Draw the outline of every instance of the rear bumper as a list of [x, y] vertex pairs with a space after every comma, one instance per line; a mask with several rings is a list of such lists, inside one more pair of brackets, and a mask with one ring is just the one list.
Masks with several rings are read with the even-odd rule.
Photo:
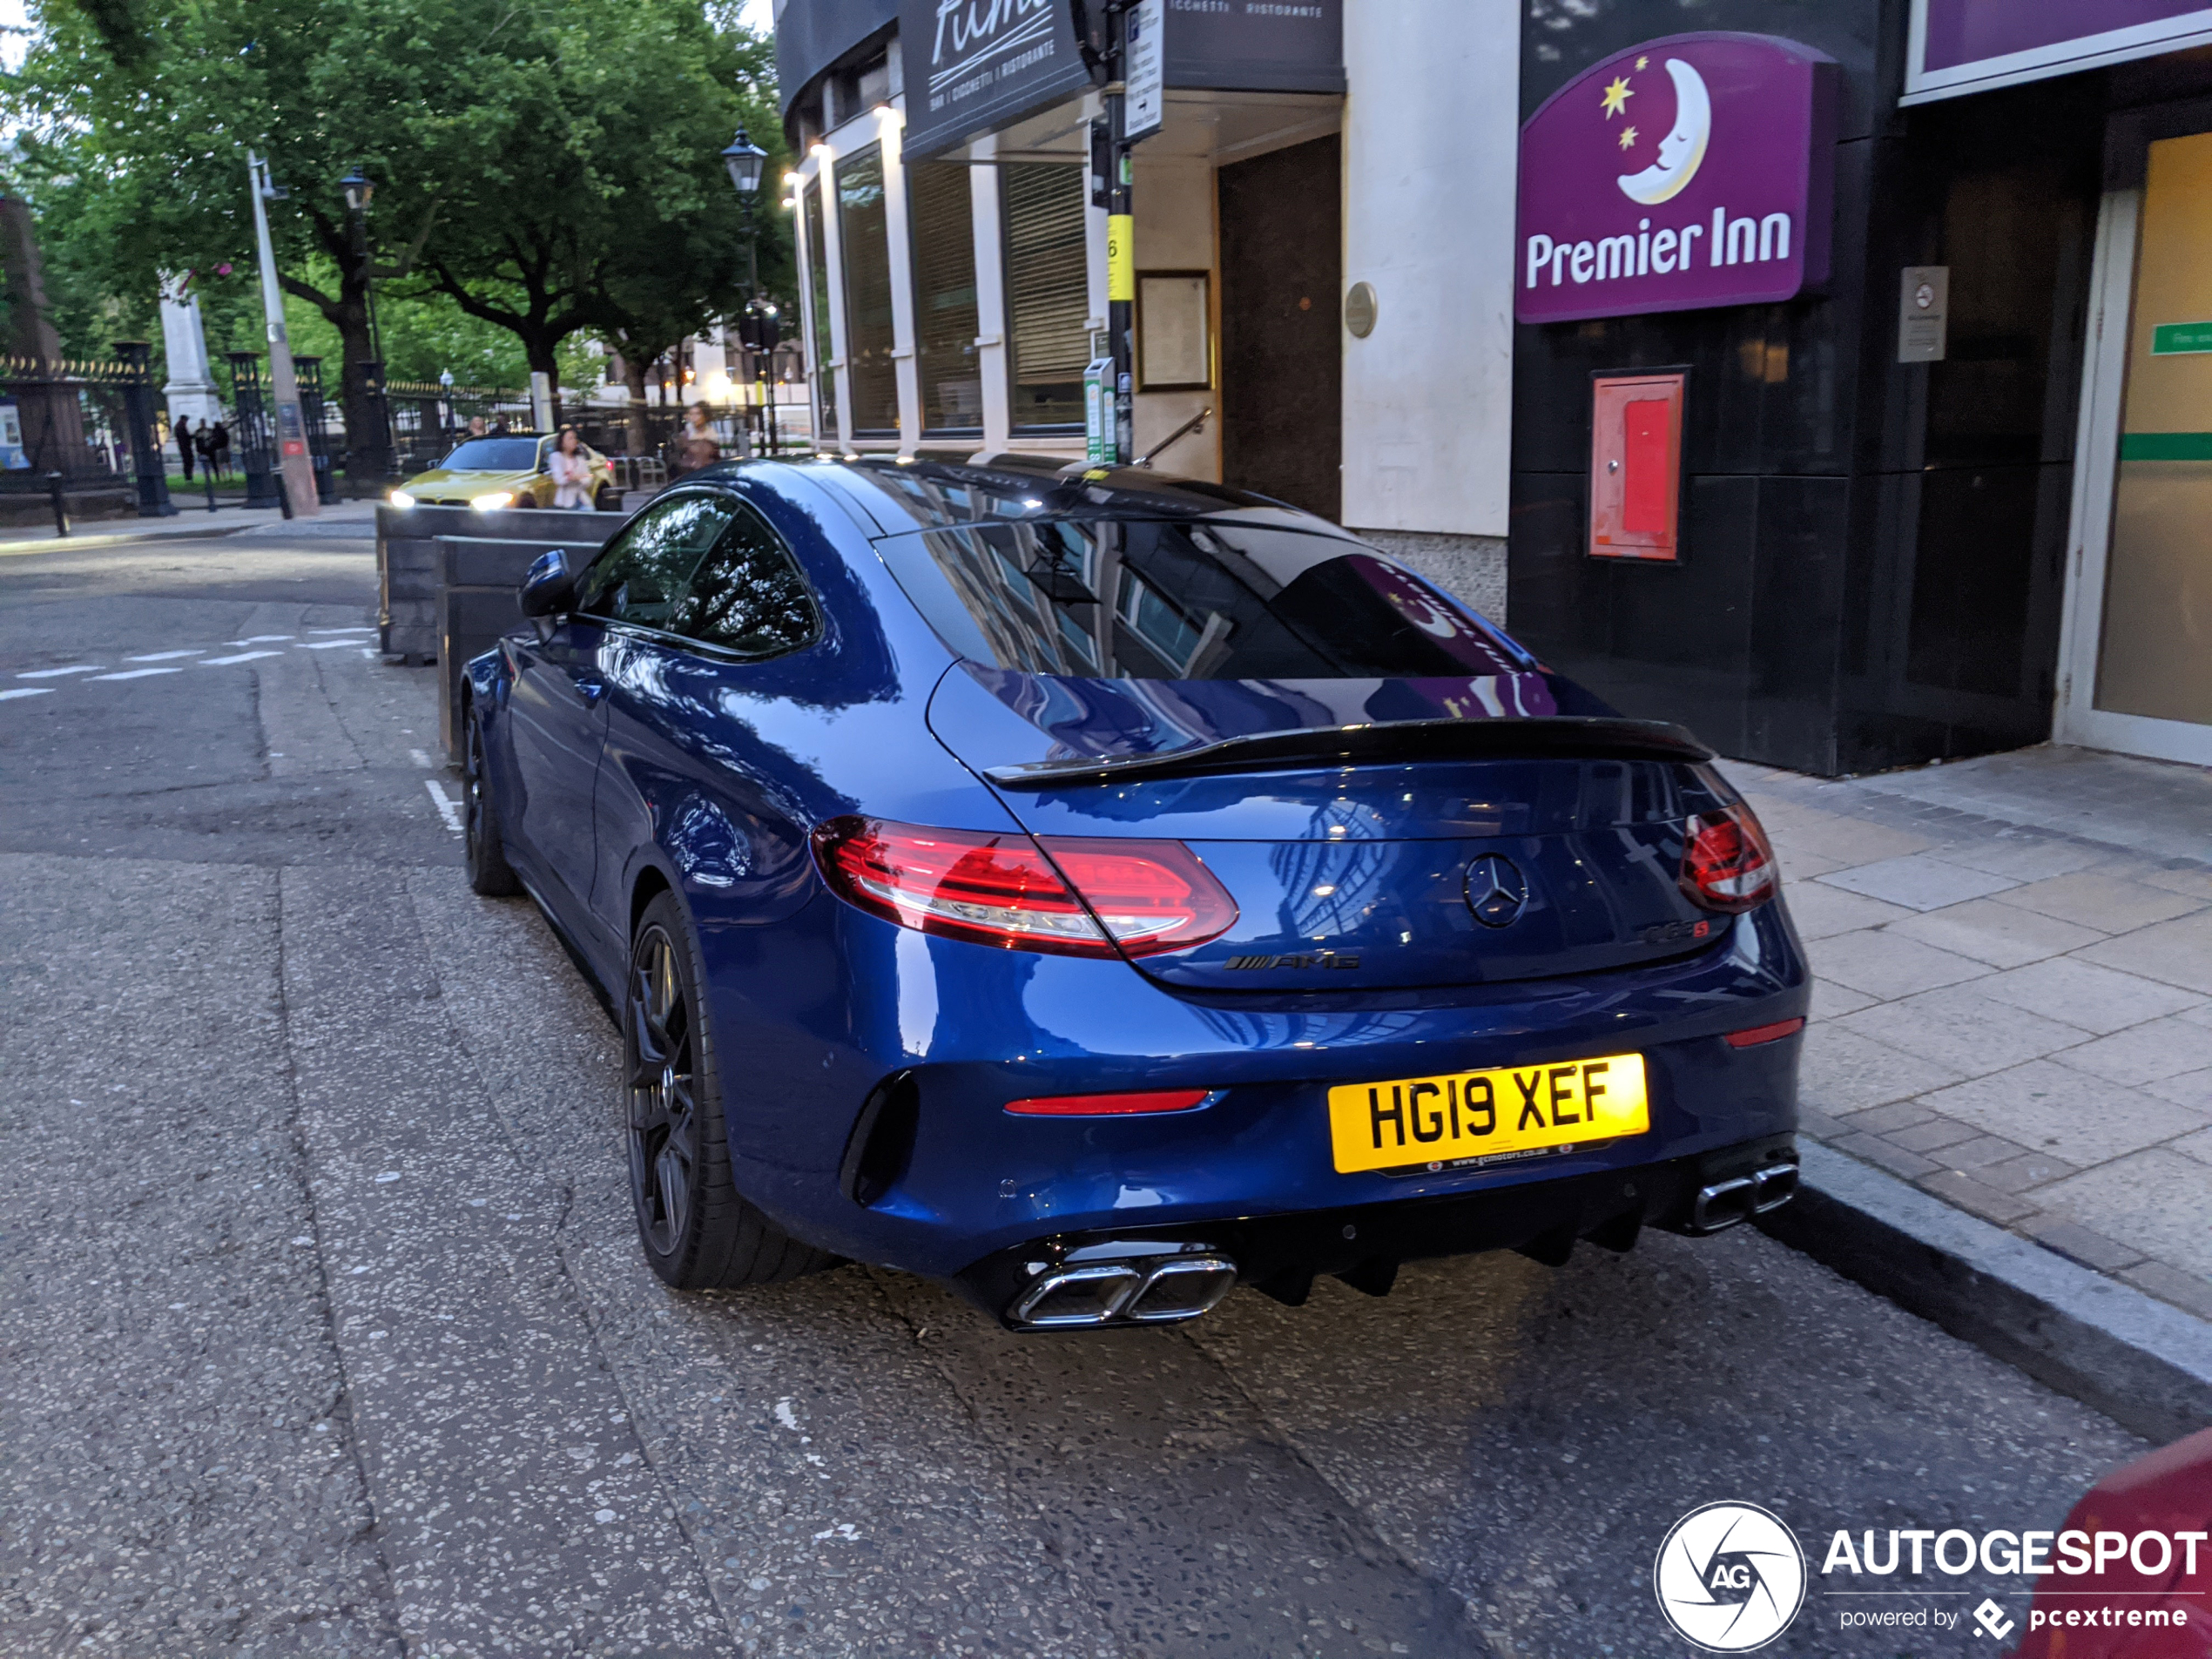
[[1032, 1290], [1065, 1265], [1134, 1261], [1142, 1267], [1161, 1259], [1201, 1258], [1232, 1265], [1238, 1279], [1288, 1303], [1302, 1303], [1315, 1278], [1334, 1274], [1377, 1294], [1387, 1290], [1397, 1266], [1407, 1261], [1515, 1249], [1552, 1264], [1562, 1263], [1579, 1239], [1625, 1251], [1645, 1225], [1693, 1235], [1716, 1232], [1785, 1201], [1794, 1190], [1797, 1154], [1791, 1136], [1766, 1136], [1700, 1156], [1485, 1191], [1264, 1216], [1047, 1235], [992, 1253], [956, 1276], [962, 1293], [1012, 1328], [1028, 1328], [1019, 1312], [1035, 1300]]
[[[900, 930], [843, 905], [819, 900], [780, 927], [703, 930], [718, 1047], [745, 1056], [742, 1103], [729, 1114], [738, 1188], [802, 1239], [841, 1255], [948, 1279], [1047, 1239], [1279, 1224], [1292, 1237], [1303, 1217], [1416, 1209], [1424, 1202], [1521, 1194], [1502, 1231], [1454, 1218], [1423, 1253], [1514, 1245], [1564, 1225], [1601, 1225], [1628, 1174], [1790, 1134], [1795, 1128], [1798, 1037], [1735, 1049], [1725, 1035], [1804, 1015], [1809, 981], [1784, 913], [1773, 904], [1737, 920], [1727, 941], [1692, 958], [1601, 975], [1385, 997], [1266, 999], [1174, 995], [1117, 964], [999, 951]], [[1645, 1056], [1652, 1123], [1649, 1132], [1488, 1168], [1345, 1174], [1333, 1168], [1326, 1101], [1331, 1085], [1565, 1062], [1633, 1050]], [[1014, 1116], [1005, 1103], [1029, 1096], [1196, 1087], [1218, 1091], [1208, 1106], [1178, 1114], [1103, 1118]]]

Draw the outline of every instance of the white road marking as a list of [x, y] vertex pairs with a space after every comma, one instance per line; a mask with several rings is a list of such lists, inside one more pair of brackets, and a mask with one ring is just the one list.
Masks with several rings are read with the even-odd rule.
[[37, 687], [34, 688], [15, 688], [0, 691], [0, 701], [53, 693], [54, 687]]
[[419, 748], [409, 750], [410, 758], [415, 765], [427, 770], [431, 768], [433, 763], [426, 752]]
[[342, 638], [296, 643], [294, 649], [318, 650], [357, 646], [358, 642], [349, 638]]
[[448, 829], [458, 835], [463, 829], [457, 804], [447, 796], [435, 779], [425, 779], [425, 786], [442, 819]]
[[266, 651], [253, 651], [219, 658], [205, 658], [193, 665], [227, 665], [280, 655], [275, 652]]
[[94, 676], [95, 680], [108, 681], [123, 681], [153, 676], [174, 673], [182, 671], [173, 667], [148, 668]]
[[361, 654], [366, 659], [380, 659], [383, 654], [381, 651], [374, 649], [363, 649]]
[[308, 634], [316, 636], [364, 633], [376, 631], [372, 626], [355, 626], [344, 628], [312, 628], [306, 631]]
[[251, 645], [259, 644], [292, 640], [295, 636], [288, 635], [266, 635], [234, 640], [227, 643], [239, 645]]
[[98, 664], [81, 664], [66, 666], [18, 672], [17, 678], [46, 678], [98, 671], [103, 665]]
[[175, 650], [129, 657], [125, 660], [136, 663], [155, 663], [197, 656], [205, 654], [205, 647]]

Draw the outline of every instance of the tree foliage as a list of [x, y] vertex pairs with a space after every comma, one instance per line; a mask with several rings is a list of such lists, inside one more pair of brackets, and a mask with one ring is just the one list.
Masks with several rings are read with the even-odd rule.
[[[18, 79], [20, 168], [75, 309], [151, 314], [158, 271], [253, 266], [246, 152], [266, 154], [290, 199], [270, 205], [271, 229], [287, 293], [322, 317], [347, 363], [368, 358], [368, 283], [381, 280], [380, 305], [421, 320], [434, 296], [515, 339], [529, 368], [554, 372], [570, 338], [700, 327], [741, 302], [743, 218], [716, 154], [742, 119], [768, 145], [777, 131], [766, 43], [745, 30], [715, 25], [695, 0], [33, 0], [40, 34]], [[337, 181], [356, 165], [376, 184], [361, 248]], [[764, 273], [789, 286], [788, 225], [763, 212]]]

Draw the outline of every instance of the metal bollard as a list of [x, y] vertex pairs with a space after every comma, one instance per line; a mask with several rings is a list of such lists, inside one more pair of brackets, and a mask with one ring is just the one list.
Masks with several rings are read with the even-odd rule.
[[71, 533], [64, 490], [65, 482], [64, 475], [57, 471], [50, 471], [45, 477], [54, 514], [57, 537], [68, 537]]

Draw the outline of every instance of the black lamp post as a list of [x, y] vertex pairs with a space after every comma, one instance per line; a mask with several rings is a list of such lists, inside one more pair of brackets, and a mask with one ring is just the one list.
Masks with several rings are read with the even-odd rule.
[[358, 367], [363, 379], [363, 390], [377, 428], [371, 454], [374, 471], [380, 478], [394, 475], [395, 448], [388, 404], [384, 393], [384, 363], [368, 249], [366, 212], [374, 195], [374, 185], [358, 164], [338, 181], [351, 219], [354, 253], [362, 277], [366, 308], [371, 337], [372, 361]]
[[763, 307], [758, 277], [756, 201], [768, 152], [752, 143], [742, 127], [721, 154], [733, 187], [738, 195], [745, 215], [748, 253], [747, 295], [741, 340], [755, 351], [754, 380], [764, 387], [767, 443], [772, 455], [778, 449], [772, 374], [770, 364], [774, 348], [775, 310], [772, 306]]

